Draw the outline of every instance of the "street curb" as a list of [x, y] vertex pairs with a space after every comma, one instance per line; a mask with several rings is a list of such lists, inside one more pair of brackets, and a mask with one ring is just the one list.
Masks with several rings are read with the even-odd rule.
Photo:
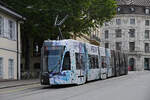
[[36, 84], [39, 84], [41, 82], [36, 82], [34, 83], [27, 83], [15, 85], [6, 86], [2, 87], [0, 87], [0, 89], [10, 88], [20, 86], [24, 86]]

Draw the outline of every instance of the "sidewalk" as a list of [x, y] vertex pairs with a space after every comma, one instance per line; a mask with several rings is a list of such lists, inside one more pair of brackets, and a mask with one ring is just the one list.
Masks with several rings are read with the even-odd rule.
[[40, 83], [40, 80], [38, 79], [33, 79], [29, 80], [21, 80], [17, 81], [19, 80], [15, 81], [10, 81], [4, 82], [0, 82], [0, 89], [8, 88], [20, 86], [29, 85], [36, 84]]

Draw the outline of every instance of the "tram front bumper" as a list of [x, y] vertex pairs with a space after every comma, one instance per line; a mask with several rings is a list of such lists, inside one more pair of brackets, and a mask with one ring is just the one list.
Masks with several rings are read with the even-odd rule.
[[45, 73], [42, 73], [41, 76], [40, 81], [42, 86], [43, 85], [50, 85], [49, 79], [49, 75]]

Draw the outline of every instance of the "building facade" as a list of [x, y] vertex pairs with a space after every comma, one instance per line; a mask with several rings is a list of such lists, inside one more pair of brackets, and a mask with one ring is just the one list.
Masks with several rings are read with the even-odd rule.
[[20, 56], [21, 52], [20, 45], [20, 23], [22, 22], [23, 18], [20, 14], [17, 13], [6, 5], [1, 2], [0, 3], [0, 80], [9, 80], [20, 79]]
[[150, 1], [148, 0], [117, 0], [118, 6], [117, 11], [117, 15], [111, 21], [104, 24], [101, 28], [101, 46], [103, 46], [107, 48], [110, 48], [114, 50], [120, 50], [128, 53], [128, 57], [129, 65], [130, 70], [135, 70], [139, 71], [144, 70], [149, 70], [150, 68]]

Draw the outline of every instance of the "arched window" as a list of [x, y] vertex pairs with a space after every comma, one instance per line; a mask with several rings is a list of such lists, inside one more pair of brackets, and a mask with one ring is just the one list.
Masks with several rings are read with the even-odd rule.
[[144, 58], [144, 70], [149, 70], [150, 69], [149, 64], [150, 66], [149, 59], [150, 58]]
[[130, 71], [134, 71], [135, 63], [135, 59], [134, 58], [130, 58], [129, 61], [129, 69]]
[[135, 12], [135, 8], [133, 7], [131, 7], [130, 10], [131, 12]]
[[149, 14], [150, 12], [148, 8], [145, 9], [145, 14]]
[[119, 6], [117, 9], [117, 12], [120, 12], [121, 10], [121, 8]]

